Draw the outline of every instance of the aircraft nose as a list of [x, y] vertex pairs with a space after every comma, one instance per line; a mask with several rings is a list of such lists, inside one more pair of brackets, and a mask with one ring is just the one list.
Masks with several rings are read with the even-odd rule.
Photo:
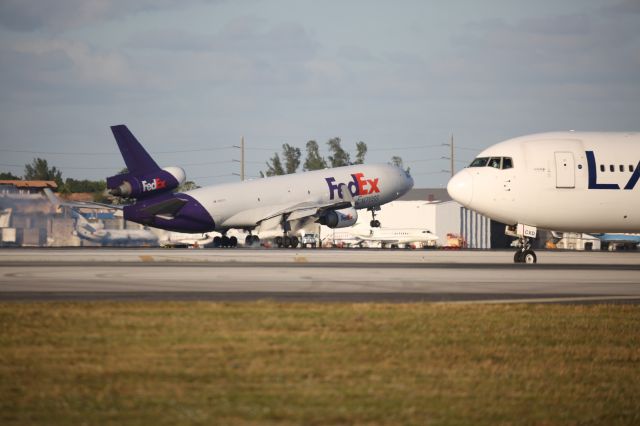
[[447, 187], [447, 191], [452, 198], [464, 206], [468, 206], [471, 202], [473, 194], [473, 178], [471, 174], [468, 170], [462, 170], [452, 177], [449, 181]]

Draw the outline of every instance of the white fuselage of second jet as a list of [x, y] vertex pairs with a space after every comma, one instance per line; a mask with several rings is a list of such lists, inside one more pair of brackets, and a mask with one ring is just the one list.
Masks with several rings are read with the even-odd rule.
[[524, 136], [493, 145], [480, 153], [470, 166], [457, 173], [448, 183], [448, 190], [453, 199], [469, 208], [508, 225], [523, 224], [535, 227], [559, 231], [590, 232], [640, 232], [640, 133], [557, 132]]

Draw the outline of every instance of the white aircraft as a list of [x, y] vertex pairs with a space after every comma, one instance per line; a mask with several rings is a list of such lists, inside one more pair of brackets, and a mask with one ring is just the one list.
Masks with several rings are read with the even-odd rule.
[[372, 212], [372, 226], [380, 226], [374, 215], [381, 205], [396, 199], [411, 189], [413, 185], [413, 178], [402, 169], [388, 164], [348, 166], [227, 184], [215, 185], [177, 193], [172, 192], [186, 179], [185, 171], [178, 167], [160, 168], [131, 133], [125, 125], [111, 126], [111, 128], [129, 172], [107, 178], [107, 187], [113, 195], [137, 199], [135, 204], [122, 206], [124, 219], [149, 226], [177, 232], [194, 233], [219, 232], [223, 235], [220, 242], [223, 247], [233, 247], [237, 245], [237, 237], [226, 237], [227, 230], [234, 229], [249, 231], [244, 243], [248, 245], [259, 243], [259, 237], [250, 233], [257, 228], [268, 229], [279, 225], [283, 231], [283, 246], [295, 247], [298, 243], [298, 237], [288, 237], [288, 232], [311, 220], [335, 228], [352, 226], [358, 218], [357, 209], [366, 209]]
[[464, 206], [508, 225], [506, 233], [520, 238], [521, 247], [514, 256], [515, 263], [535, 263], [537, 259], [529, 241], [537, 236], [537, 228], [559, 231], [592, 233], [607, 232], [640, 232], [640, 197], [637, 183], [640, 177], [640, 133], [595, 133], [571, 131], [530, 135], [508, 140], [485, 149], [469, 166], [455, 175], [449, 182], [447, 188], [452, 198]]
[[353, 245], [361, 245], [365, 242], [374, 243], [379, 243], [382, 247], [403, 245], [410, 248], [410, 244], [420, 243], [421, 244], [431, 244], [438, 240], [438, 237], [430, 232], [429, 230], [416, 228], [372, 228], [366, 229], [363, 227], [354, 227], [354, 228], [337, 232], [332, 236], [326, 237], [329, 239], [342, 242]]
[[200, 234], [194, 234], [174, 232], [168, 232], [160, 238], [160, 246], [165, 248], [180, 247], [203, 247], [213, 245], [213, 242], [217, 235], [212, 235], [204, 233]]
[[621, 250], [637, 250], [640, 243], [640, 234], [620, 234], [606, 233], [604, 234], [591, 234], [595, 237], [599, 239], [602, 245], [603, 249], [606, 249], [610, 251]]
[[106, 246], [125, 246], [158, 245], [158, 238], [154, 233], [147, 229], [140, 229], [136, 230], [128, 229], [104, 229], [104, 224], [100, 222], [91, 223], [81, 214], [73, 209], [71, 209], [72, 214], [76, 220], [75, 231], [78, 236], [84, 239]]

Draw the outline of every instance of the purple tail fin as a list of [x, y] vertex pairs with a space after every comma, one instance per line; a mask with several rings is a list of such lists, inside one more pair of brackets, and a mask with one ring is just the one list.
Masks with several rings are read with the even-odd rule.
[[128, 169], [129, 173], [136, 174], [149, 173], [159, 170], [160, 168], [125, 125], [110, 126], [126, 165]]

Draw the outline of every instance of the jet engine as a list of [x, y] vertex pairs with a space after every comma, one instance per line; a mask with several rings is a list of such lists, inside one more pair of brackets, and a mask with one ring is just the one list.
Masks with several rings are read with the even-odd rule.
[[107, 178], [107, 187], [111, 195], [129, 198], [144, 198], [153, 195], [169, 192], [175, 189], [185, 181], [186, 175], [183, 169], [179, 167], [166, 167], [166, 168], [142, 174], [136, 175], [128, 173], [112, 176]]
[[356, 223], [358, 216], [356, 209], [352, 207], [342, 209], [338, 210], [332, 210], [327, 212], [320, 218], [319, 223], [333, 229], [334, 228], [341, 228], [353, 226]]

